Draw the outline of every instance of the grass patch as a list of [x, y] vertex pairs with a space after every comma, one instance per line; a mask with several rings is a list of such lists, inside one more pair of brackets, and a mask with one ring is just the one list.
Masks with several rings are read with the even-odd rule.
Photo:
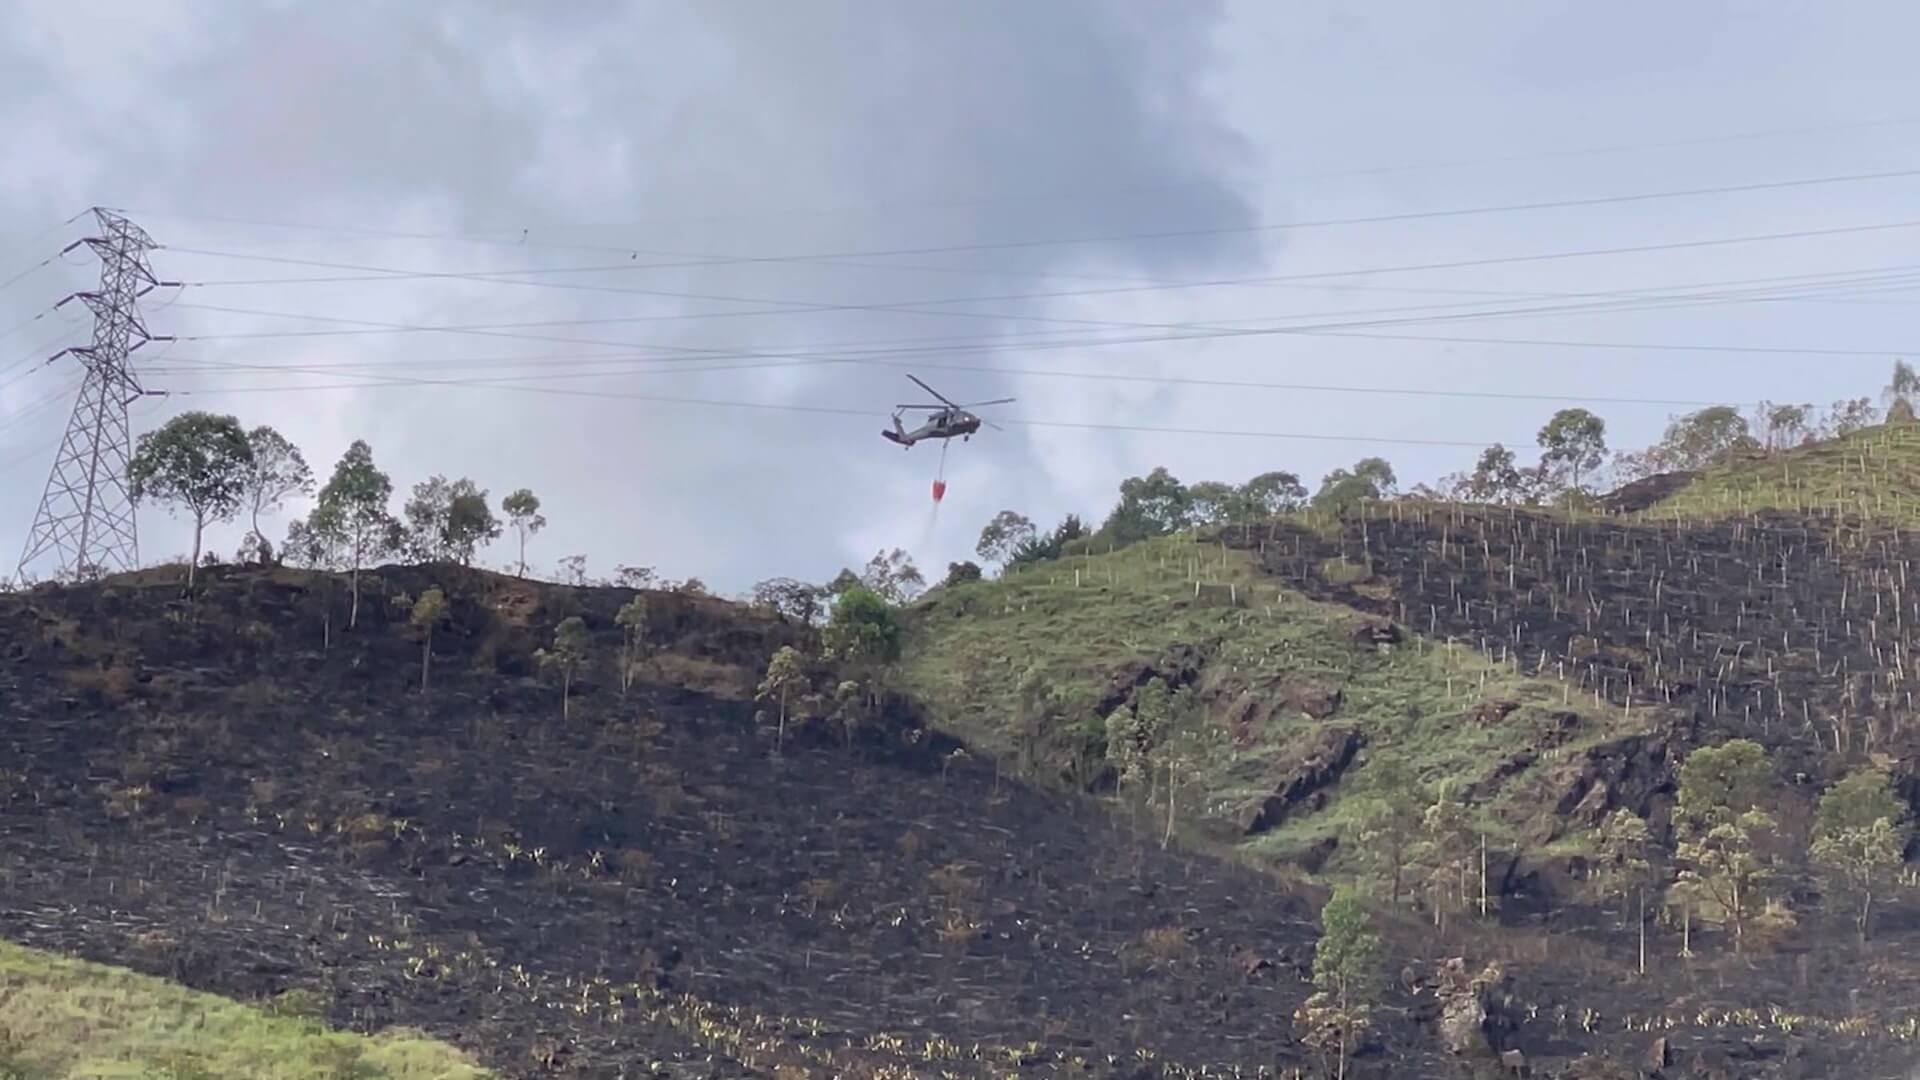
[[[1594, 703], [1551, 677], [1537, 678], [1461, 642], [1432, 641], [1411, 633], [1397, 644], [1379, 645], [1360, 632], [1370, 620], [1345, 606], [1309, 600], [1262, 573], [1249, 553], [1183, 536], [1148, 541], [1108, 554], [1069, 558], [946, 590], [912, 612], [902, 679], [937, 723], [999, 754], [1014, 752], [1022, 673], [1037, 667], [1048, 684], [1096, 700], [1110, 687], [1114, 671], [1188, 650], [1205, 657], [1197, 690], [1203, 704], [1163, 741], [1179, 754], [1177, 801], [1215, 817], [1234, 818], [1270, 795], [1289, 760], [1331, 725], [1355, 728], [1368, 744], [1317, 812], [1291, 815], [1277, 827], [1242, 841], [1246, 850], [1272, 858], [1289, 857], [1350, 826], [1340, 791], [1364, 781], [1371, 764], [1393, 758], [1426, 784], [1479, 782], [1529, 744], [1557, 746], [1469, 809], [1492, 841], [1513, 840], [1531, 812], [1517, 805], [1529, 774], [1571, 750], [1643, 728], [1647, 714]], [[1330, 715], [1325, 715], [1328, 694], [1339, 695]], [[1236, 730], [1235, 716], [1259, 719]]]
[[481, 1080], [489, 1075], [458, 1050], [417, 1033], [396, 1030], [369, 1037], [328, 1030], [308, 1009], [278, 1008], [270, 1011], [187, 989], [133, 972], [0, 942], [0, 1075], [21, 1080], [227, 1080], [326, 1080], [350, 1076], [362, 1080]]
[[1920, 520], [1920, 424], [1894, 423], [1865, 428], [1842, 437], [1765, 456], [1745, 458], [1704, 471], [1688, 485], [1641, 514], [1652, 521], [1668, 521], [1719, 517], [1759, 511], [1838, 512], [1909, 522]]

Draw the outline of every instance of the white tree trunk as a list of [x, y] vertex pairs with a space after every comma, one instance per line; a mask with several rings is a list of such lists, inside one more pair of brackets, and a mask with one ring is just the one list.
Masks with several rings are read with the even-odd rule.
[[187, 587], [190, 591], [195, 583], [197, 570], [200, 559], [204, 527], [204, 514], [196, 513], [194, 518], [195, 524], [194, 541], [187, 576]]

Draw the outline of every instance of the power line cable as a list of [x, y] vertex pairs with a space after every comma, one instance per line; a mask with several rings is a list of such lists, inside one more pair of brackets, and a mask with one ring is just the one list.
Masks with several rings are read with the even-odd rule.
[[[432, 326], [210, 305], [180, 304], [187, 308], [225, 313], [308, 320], [362, 327], [358, 329], [264, 331], [176, 335], [181, 341], [200, 341], [347, 336], [381, 333], [451, 333], [620, 348], [653, 348], [698, 355], [714, 355], [716, 350], [691, 347], [511, 332], [536, 327], [575, 326], [646, 321], [645, 316]], [[1082, 347], [1202, 338], [1226, 338], [1285, 334], [1341, 336], [1335, 331], [1409, 324], [1619, 310], [1746, 301], [1750, 297], [1704, 296], [1657, 299], [1636, 304], [1620, 301], [1581, 305], [1565, 305], [1389, 319], [1355, 320], [1300, 326], [1234, 328], [1208, 327], [1169, 336], [1159, 335], [1036, 344], [1034, 348]], [[1798, 355], [1857, 355], [1886, 356], [1910, 350], [1753, 347], [1687, 345], [1687, 351], [1732, 352], [1780, 352]], [[1581, 346], [1598, 348], [1637, 347], [1630, 343], [1576, 343]], [[739, 356], [780, 357], [791, 353], [741, 352]], [[1123, 324], [1150, 328], [1160, 325], [1178, 328], [1179, 324]], [[1419, 340], [1414, 335], [1378, 335], [1406, 340]], [[1091, 320], [1060, 320], [1074, 322], [1096, 322]], [[1461, 341], [1458, 337], [1434, 340]]]
[[[1023, 377], [1061, 378], [1208, 387], [1402, 396], [1623, 405], [1652, 405], [1674, 407], [1708, 407], [1726, 402], [1581, 394], [1536, 394], [1516, 392], [1471, 391], [1405, 387], [1360, 386], [1092, 372], [989, 366], [875, 360], [838, 362], [893, 368], [961, 371]], [[639, 372], [577, 372], [479, 378], [473, 382], [508, 382], [606, 377], [615, 375], [681, 373], [694, 374], [806, 366], [799, 364], [745, 364]], [[342, 370], [336, 366], [257, 364], [200, 360], [201, 367], [167, 370], [168, 374], [204, 374], [226, 372], [281, 374], [332, 374]]]
[[[691, 374], [846, 363], [865, 366], [959, 370], [1001, 374], [1249, 388], [1368, 393], [1424, 393], [1441, 396], [1655, 404], [1701, 406], [1716, 403], [1675, 399], [1609, 398], [1603, 396], [1537, 395], [1479, 392], [1414, 391], [1245, 380], [1203, 379], [1011, 368], [1001, 366], [943, 364], [917, 360], [911, 364], [874, 358], [877, 352], [856, 355], [845, 353], [782, 353], [748, 352], [717, 356], [716, 350], [677, 346], [660, 346], [665, 349], [694, 354], [704, 360], [751, 357], [798, 362], [774, 362], [713, 366], [676, 365], [676, 370]], [[560, 379], [609, 377], [623, 372], [595, 371], [555, 373], [550, 370], [530, 376], [508, 376], [496, 381], [552, 381]], [[317, 367], [288, 368], [283, 365], [234, 365], [213, 361], [186, 361], [220, 368], [253, 370], [270, 373], [317, 373]], [[662, 359], [654, 356], [613, 357], [581, 354], [577, 358], [590, 364]], [[544, 357], [486, 358], [486, 363], [527, 364]], [[1050, 347], [1113, 343], [1107, 339], [1078, 342], [1047, 342]], [[336, 370], [342, 367], [364, 368], [376, 365], [364, 363], [322, 365]], [[876, 355], [888, 355], [902, 350], [878, 350]]]
[[[1903, 117], [1836, 125], [1815, 125], [1763, 130], [1669, 141], [1581, 148], [1416, 164], [1359, 167], [1275, 177], [1271, 184], [1392, 174], [1650, 150], [1712, 145], [1792, 134], [1818, 133], [1920, 124], [1920, 117]], [[600, 231], [665, 223], [702, 223], [759, 219], [764, 217], [845, 216], [865, 212], [863, 208], [799, 209], [740, 214], [644, 219], [605, 223], [573, 223], [542, 228], [590, 229]], [[1080, 186], [1041, 196], [982, 197], [926, 203], [902, 203], [895, 206], [912, 209], [920, 205], [947, 207], [987, 205], [1009, 202], [1084, 200], [1090, 192], [1087, 186]], [[1195, 183], [1159, 185], [1132, 185], [1104, 190], [1124, 194], [1178, 190], [1195, 186]], [[870, 204], [869, 209], [885, 209], [888, 204]]]
[[[1903, 169], [1629, 194], [1363, 216], [1237, 226], [1135, 232], [1089, 236], [844, 251], [793, 255], [721, 256], [647, 250], [649, 257], [683, 260], [634, 266], [639, 269], [804, 262], [850, 258], [868, 258], [1093, 245], [1233, 235], [1265, 234], [1300, 229], [1337, 227], [1639, 202], [1645, 201], [1919, 177], [1920, 169]], [[624, 245], [558, 245], [569, 249], [625, 252], [636, 257], [643, 249]]]
[[1139, 294], [1137, 293], [1244, 285], [1255, 285], [1436, 270], [1444, 270], [1645, 253], [1856, 234], [1920, 227], [1920, 219], [1782, 232], [1604, 248], [1591, 248], [1529, 254], [1350, 269], [1107, 288], [1020, 293], [963, 298], [968, 302], [1024, 301]]
[[[1139, 338], [1052, 341], [1039, 335], [1055, 336], [1074, 331], [1052, 330], [1009, 335], [981, 335], [848, 340], [809, 343], [809, 353], [788, 355], [810, 357], [824, 355], [817, 350], [836, 348], [917, 345], [946, 345], [984, 343], [995, 348], [969, 351], [992, 351], [1020, 345], [1046, 344], [1061, 347], [1100, 343], [1119, 344], [1144, 340]], [[551, 368], [551, 361], [582, 361], [599, 364], [663, 359], [656, 353], [630, 353], [617, 355], [601, 353], [541, 353], [498, 357], [442, 358], [430, 361], [388, 361], [410, 367], [480, 367], [525, 365], [541, 361]], [[1835, 276], [1831, 273], [1811, 275], [1780, 275], [1727, 282], [1694, 282], [1685, 287], [1697, 288], [1712, 284], [1727, 285], [1761, 282], [1783, 282]], [[732, 352], [745, 346], [729, 346], [724, 349], [693, 349], [682, 346], [662, 346], [662, 350], [734, 358], [757, 354]], [[1659, 347], [1646, 343], [1554, 342], [1561, 346], [1618, 347]], [[363, 368], [371, 365], [366, 361], [350, 361], [320, 365], [332, 368]], [[1839, 272], [1857, 277], [1861, 274], [1903, 270], [1907, 267], [1886, 267], [1860, 271]], [[868, 349], [862, 356], [884, 355], [889, 351]], [[1717, 351], [1738, 351], [1739, 347], [1705, 347]], [[1857, 281], [1831, 283], [1855, 289]], [[1619, 295], [1633, 295], [1654, 290], [1629, 290]], [[761, 367], [774, 365], [740, 365], [740, 367]], [[1435, 338], [1442, 341], [1460, 340], [1452, 338]], [[1792, 298], [1773, 296], [1765, 299]]]
[[[1271, 184], [1412, 172], [1718, 144], [1787, 135], [1910, 125], [1920, 121], [1920, 117], [1895, 117], [1837, 125], [1805, 125], [1655, 142], [1588, 147], [1435, 162], [1350, 168], [1276, 177]], [[531, 239], [532, 227], [485, 231], [428, 233], [317, 225], [176, 212], [146, 211], [147, 215], [261, 228], [334, 232], [378, 238], [449, 241], [498, 246], [553, 246], [579, 250], [583, 245], [551, 245]], [[867, 208], [766, 210], [753, 213], [666, 217], [616, 223], [541, 224], [540, 232], [568, 229], [591, 229], [597, 231], [648, 226], [663, 223], [702, 223], [718, 221], [857, 214], [866, 210], [887, 208], [886, 204], [869, 204]], [[922, 206], [946, 207], [1068, 199], [1081, 200], [1101, 190], [1125, 194], [1183, 189], [1192, 183], [1162, 185], [1134, 185], [1103, 189], [1096, 185], [1076, 184], [1069, 188], [1039, 195], [990, 196], [956, 200], [914, 201], [894, 205], [899, 208]], [[608, 246], [604, 250], [626, 250]]]
[[[332, 279], [339, 281], [393, 281], [446, 279], [571, 291], [604, 292], [667, 299], [764, 305], [759, 309], [743, 311], [685, 312], [636, 317], [636, 321], [683, 321], [757, 317], [788, 314], [869, 311], [1008, 321], [1061, 321], [1054, 317], [997, 312], [922, 310], [943, 305], [1106, 294], [1106, 290], [1085, 290], [1080, 292], [947, 297], [878, 303], [817, 302], [764, 297], [594, 285], [566, 282], [530, 281], [502, 277], [490, 272], [464, 273], [425, 272], [360, 264], [321, 264], [380, 271], [370, 276]], [[1325, 315], [1305, 314], [1290, 317], [1310, 318], [1468, 308], [1510, 301], [1514, 298], [1583, 298], [1637, 295], [1666, 288], [1687, 288], [1696, 286], [1668, 286], [1617, 291], [1501, 293], [1484, 289], [1480, 294], [1504, 299], [1343, 310]], [[185, 249], [197, 254], [317, 264], [314, 260], [288, 260], [250, 255]], [[1838, 274], [1879, 273], [1884, 271], [1848, 271], [1747, 280], [1760, 281], [1829, 277]], [[1780, 297], [1784, 301], [1826, 301], [1834, 298], [1813, 295]], [[221, 282], [186, 282], [186, 287], [207, 287]], [[1914, 269], [1915, 264], [1893, 269]]]
[[[237, 390], [212, 390], [194, 389], [173, 391], [182, 396], [213, 393], [290, 391], [309, 392], [321, 390], [375, 388], [399, 386], [430, 386], [497, 389], [580, 398], [645, 402], [700, 407], [751, 409], [825, 415], [872, 417], [871, 412], [854, 408], [578, 390], [459, 380], [431, 380], [396, 377], [378, 382], [329, 386], [241, 388]], [[1477, 441], [1425, 439], [1206, 428], [1197, 428], [1000, 418], [995, 422], [1011, 426], [1187, 435], [1481, 448], [1488, 444]]]

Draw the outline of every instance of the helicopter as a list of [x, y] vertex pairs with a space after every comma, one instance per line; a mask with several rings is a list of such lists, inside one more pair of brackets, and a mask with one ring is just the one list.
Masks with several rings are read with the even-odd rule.
[[[907, 378], [944, 404], [905, 404], [897, 406], [892, 418], [893, 430], [882, 430], [882, 436], [908, 450], [917, 442], [927, 439], [950, 439], [957, 436], [965, 441], [985, 423], [996, 430], [1005, 430], [985, 421], [968, 410], [982, 406], [1012, 403], [1013, 397], [963, 405], [955, 403], [912, 374], [907, 374]], [[933, 413], [927, 421], [910, 431], [903, 429], [900, 413], [907, 410], [925, 410]]]

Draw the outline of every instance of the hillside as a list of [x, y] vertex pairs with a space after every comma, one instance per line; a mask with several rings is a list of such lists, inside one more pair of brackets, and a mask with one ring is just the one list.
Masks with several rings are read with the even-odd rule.
[[[1352, 868], [1339, 840], [1357, 826], [1344, 793], [1388, 775], [1455, 781], [1475, 827], [1505, 846], [1538, 847], [1578, 832], [1579, 822], [1542, 809], [1581, 795], [1577, 763], [1586, 751], [1637, 739], [1658, 724], [1663, 710], [1643, 707], [1637, 715], [1515, 670], [1504, 650], [1481, 651], [1477, 637], [1458, 640], [1407, 633], [1404, 623], [1344, 604], [1317, 601], [1263, 573], [1259, 562], [1271, 529], [1224, 538], [1168, 538], [1100, 555], [1040, 564], [996, 581], [953, 586], [921, 605], [913, 625], [904, 682], [940, 724], [1016, 757], [1032, 751], [1020, 745], [1021, 680], [1080, 699], [1064, 704], [1092, 724], [1055, 724], [1037, 740], [1059, 776], [1107, 792], [1116, 779], [1105, 759], [1103, 722], [1154, 676], [1193, 695], [1193, 705], [1164, 739], [1176, 761], [1175, 823], [1183, 786], [1189, 803], [1214, 820], [1200, 828], [1251, 853], [1338, 871]], [[1323, 570], [1360, 595], [1387, 596], [1370, 573], [1329, 553]]]
[[[358, 626], [348, 630], [345, 582], [291, 571], [215, 569], [191, 603], [163, 570], [100, 585], [0, 596], [0, 679], [10, 760], [1, 820], [0, 932], [13, 941], [115, 963], [244, 1000], [307, 990], [337, 1025], [367, 1032], [401, 1024], [458, 1045], [504, 1076], [671, 1076], [856, 1075], [1190, 1075], [1303, 1061], [1284, 1020], [1305, 996], [1315, 908], [1245, 868], [1164, 850], [1072, 800], [1024, 787], [920, 724], [902, 700], [849, 745], [822, 724], [790, 723], [782, 752], [746, 695], [771, 652], [812, 632], [711, 599], [650, 593], [646, 666], [625, 698], [608, 672], [628, 591], [539, 585], [454, 569], [391, 569], [366, 576]], [[595, 661], [580, 673], [566, 720], [557, 686], [532, 677], [531, 657], [560, 619], [578, 613], [593, 631]], [[416, 597], [432, 583], [449, 590], [453, 610], [434, 640], [431, 686], [420, 692], [421, 649], [389, 595]], [[1375, 1058], [1412, 1064], [1435, 1051], [1414, 1027], [1388, 1024]]]
[[[1442, 929], [1394, 942], [1401, 955], [1502, 959], [1529, 1011], [1497, 1040], [1540, 1062], [1601, 1045], [1618, 1062], [1642, 1061], [1657, 1030], [1666, 1057], [1702, 1054], [1738, 1075], [1828, 1075], [1809, 1056], [1835, 1052], [1828, 1067], [1908, 1067], [1920, 966], [1890, 961], [1915, 939], [1913, 877], [1886, 886], [1873, 943], [1856, 945], [1839, 886], [1806, 858], [1816, 797], [1843, 774], [1881, 763], [1904, 799], [1918, 794], [1902, 671], [1920, 612], [1901, 585], [1920, 548], [1897, 524], [1828, 516], [1741, 513], [1734, 521], [1660, 524], [1394, 502], [1334, 521], [1273, 522], [1026, 567], [996, 581], [943, 588], [918, 608], [906, 678], [938, 722], [1022, 754], [1028, 716], [1048, 727], [1051, 759], [1034, 762], [1048, 780], [1110, 793], [1112, 774], [1072, 763], [1104, 715], [1151, 675], [1194, 688], [1194, 707], [1165, 744], [1184, 800], [1213, 816], [1189, 831], [1248, 860], [1327, 882], [1356, 879], [1390, 895], [1394, 833], [1377, 821], [1384, 788], [1424, 788], [1423, 807], [1451, 780], [1457, 804], [1444, 834], [1416, 827], [1404, 869], [1440, 885], [1406, 889], [1401, 907]], [[1765, 842], [1767, 906], [1742, 947], [1727, 923], [1681, 905], [1677, 888], [1649, 901], [1647, 973], [1639, 973], [1638, 935], [1617, 897], [1597, 895], [1596, 826], [1621, 809], [1646, 821], [1656, 882], [1676, 874], [1674, 800], [1681, 765], [1697, 749], [1749, 737], [1766, 749], [1777, 829]], [[1071, 704], [1034, 709], [1013, 689], [1030, 669]], [[1123, 815], [1165, 811], [1165, 781], [1117, 800]], [[1590, 1011], [1606, 1023], [1571, 1040], [1568, 1018]], [[1478, 915], [1481, 842], [1491, 901]]]
[[1912, 524], [1920, 517], [1920, 425], [1896, 422], [1867, 427], [1852, 433], [1769, 454], [1747, 453], [1701, 471], [1670, 492], [1661, 492], [1651, 505], [1635, 508], [1649, 521], [1681, 522], [1760, 512], [1868, 515], [1880, 520]]
[[[995, 580], [946, 585], [904, 610], [904, 649], [871, 713], [850, 724], [838, 668], [815, 658], [785, 716], [755, 689], [783, 645], [819, 657], [818, 628], [704, 595], [546, 584], [442, 565], [369, 571], [355, 618], [348, 577], [284, 569], [211, 567], [188, 599], [175, 569], [0, 596], [0, 719], [8, 753], [0, 796], [0, 936], [253, 1003], [304, 995], [332, 1025], [357, 1032], [418, 1031], [504, 1076], [822, 1077], [1317, 1075], [1330, 1061], [1294, 1024], [1308, 996], [1327, 886], [1358, 883], [1384, 936], [1371, 1024], [1347, 1076], [1736, 1077], [1896, 1076], [1919, 1060], [1920, 902], [1910, 874], [1876, 870], [1871, 938], [1858, 941], [1848, 894], [1808, 858], [1816, 801], [1837, 779], [1879, 762], [1902, 800], [1918, 798], [1904, 677], [1919, 611], [1902, 584], [1920, 541], [1878, 519], [1747, 512], [1722, 519], [1595, 518], [1397, 502], [1336, 518], [1284, 519], [1039, 562]], [[1775, 821], [1751, 851], [1760, 901], [1743, 917], [1685, 889], [1676, 801], [1691, 757], [1736, 735], [1758, 743]], [[1645, 916], [1635, 920], [1610, 831], [1622, 811], [1648, 827]], [[562, 689], [556, 632], [577, 616], [581, 665]], [[449, 604], [424, 625], [412, 617], [435, 587]], [[620, 612], [643, 602], [642, 633], [626, 642]]]

